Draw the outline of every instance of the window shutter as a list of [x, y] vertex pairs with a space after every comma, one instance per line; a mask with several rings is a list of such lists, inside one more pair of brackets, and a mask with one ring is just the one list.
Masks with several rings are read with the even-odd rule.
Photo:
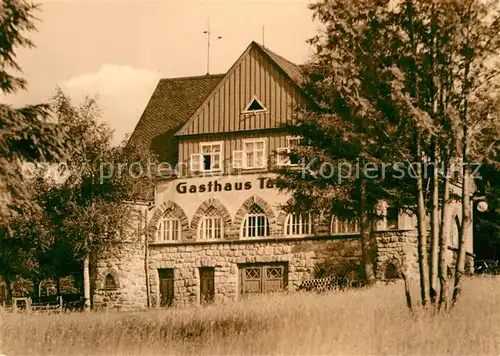
[[199, 172], [201, 169], [201, 154], [191, 154], [190, 161], [190, 168], [191, 172]]
[[233, 151], [233, 158], [232, 162], [233, 164], [233, 168], [238, 169], [244, 168], [243, 165], [244, 151], [240, 150], [236, 150], [238, 151]]
[[290, 163], [289, 156], [288, 158], [289, 149], [287, 148], [278, 148], [277, 151], [277, 165], [280, 166], [289, 165]]

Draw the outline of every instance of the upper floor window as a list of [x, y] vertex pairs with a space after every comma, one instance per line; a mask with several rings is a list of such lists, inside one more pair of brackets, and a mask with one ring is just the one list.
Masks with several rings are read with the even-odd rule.
[[331, 228], [331, 233], [334, 234], [355, 233], [360, 233], [360, 231], [359, 224], [357, 220], [341, 220], [334, 216], [332, 217]]
[[298, 147], [300, 141], [300, 137], [287, 137], [287, 143], [286, 147], [282, 147], [277, 149], [277, 165], [281, 166], [294, 165], [299, 165], [299, 159], [297, 154], [293, 153], [294, 148]]
[[312, 229], [311, 218], [309, 214], [303, 215], [289, 214], [286, 220], [285, 227], [285, 236], [291, 236], [308, 235], [312, 233]]
[[181, 234], [181, 224], [179, 219], [173, 215], [171, 211], [168, 211], [160, 221], [158, 225], [156, 241], [159, 242], [171, 242], [180, 240]]
[[253, 204], [245, 218], [244, 223], [242, 229], [242, 238], [249, 238], [264, 237], [269, 236], [269, 226], [267, 217], [265, 213], [261, 207], [257, 204]]
[[211, 142], [207, 143], [200, 143], [200, 154], [191, 154], [191, 158], [190, 167], [192, 172], [200, 172], [220, 171], [222, 168], [222, 150], [223, 142]]
[[222, 219], [217, 212], [212, 206], [206, 213], [201, 220], [198, 231], [198, 239], [203, 240], [219, 240], [223, 238], [223, 226]]
[[265, 139], [254, 139], [250, 140], [243, 140], [243, 150], [233, 152], [233, 168], [243, 168], [247, 169], [258, 168], [264, 168], [266, 164], [266, 148]]

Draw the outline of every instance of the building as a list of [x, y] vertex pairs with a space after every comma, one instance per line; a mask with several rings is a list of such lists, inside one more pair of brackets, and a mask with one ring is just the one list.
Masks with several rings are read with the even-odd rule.
[[[214, 301], [234, 300], [247, 294], [286, 290], [293, 292], [301, 281], [317, 277], [326, 271], [356, 277], [359, 271], [360, 249], [358, 224], [338, 220], [333, 216], [298, 216], [286, 214], [281, 208], [291, 197], [277, 191], [270, 182], [271, 170], [275, 165], [294, 164], [278, 153], [287, 150], [295, 143], [280, 127], [295, 116], [294, 106], [306, 102], [299, 85], [301, 74], [300, 67], [253, 41], [225, 74], [161, 80], [151, 98], [131, 137], [131, 142], [154, 150], [162, 161], [178, 168], [179, 176], [171, 176], [168, 168], [164, 177], [157, 180], [153, 205], [137, 205], [141, 220], [147, 222], [151, 237], [146, 244], [144, 235], [131, 234], [123, 245], [98, 264], [96, 285], [93, 300], [95, 306], [126, 308], [146, 307], [149, 293], [151, 306], [158, 307]], [[415, 218], [380, 204], [387, 219], [378, 223], [374, 242], [376, 275], [378, 279], [390, 278], [398, 268], [403, 268], [410, 274], [418, 272]], [[458, 232], [456, 225], [450, 240], [450, 255], [457, 242]], [[453, 213], [460, 222], [460, 212], [458, 208]], [[472, 241], [468, 250], [472, 253]]]

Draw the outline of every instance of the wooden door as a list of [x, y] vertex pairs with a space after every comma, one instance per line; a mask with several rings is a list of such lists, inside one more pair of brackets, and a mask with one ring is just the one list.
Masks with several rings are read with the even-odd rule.
[[264, 288], [263, 292], [275, 292], [283, 290], [285, 285], [285, 269], [283, 265], [279, 266], [264, 266], [263, 270], [264, 278], [263, 283], [264, 281]]
[[200, 303], [209, 303], [213, 302], [215, 293], [214, 269], [213, 267], [201, 267], [200, 270]]
[[287, 272], [286, 263], [274, 263], [272, 264], [253, 264], [242, 266], [240, 268], [241, 293], [244, 294], [275, 292], [284, 290], [287, 284]]
[[174, 298], [174, 269], [158, 269], [159, 279], [160, 301], [160, 307], [171, 306], [173, 302]]
[[262, 293], [262, 266], [249, 266], [245, 267], [241, 270], [242, 290], [242, 294], [257, 293]]

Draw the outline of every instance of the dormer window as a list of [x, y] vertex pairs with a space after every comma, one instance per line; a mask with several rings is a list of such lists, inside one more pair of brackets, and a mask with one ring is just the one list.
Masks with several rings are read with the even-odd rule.
[[255, 97], [254, 97], [247, 106], [243, 113], [253, 113], [267, 111], [267, 110], [263, 104]]

